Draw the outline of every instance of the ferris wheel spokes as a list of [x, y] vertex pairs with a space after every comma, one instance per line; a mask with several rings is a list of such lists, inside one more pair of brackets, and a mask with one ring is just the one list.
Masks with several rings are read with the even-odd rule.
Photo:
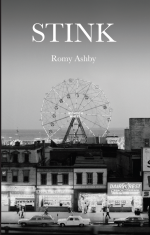
[[81, 115], [82, 118], [88, 121], [101, 128], [105, 129], [107, 129], [103, 127], [98, 124], [97, 123], [90, 120], [86, 118]]
[[55, 104], [55, 106], [59, 106], [60, 107], [68, 111], [71, 111], [58, 104], [56, 105], [56, 103], [55, 103], [51, 101], [49, 101], [50, 103]]
[[71, 98], [70, 93], [68, 89], [68, 87], [66, 83], [66, 81], [64, 81], [67, 89], [67, 94], [69, 94], [68, 98], [69, 97], [70, 98], [73, 109], [74, 111], [74, 105]]
[[87, 88], [86, 92], [83, 97], [78, 107], [78, 111], [80, 107], [85, 98], [85, 96], [86, 96], [89, 89], [91, 85], [91, 84], [90, 82], [88, 89]]
[[94, 100], [101, 92], [101, 91], [94, 97], [89, 99], [91, 100], [85, 104], [82, 108], [81, 110], [82, 112], [82, 109], [92, 102], [93, 100], [94, 102]]
[[[52, 88], [55, 93], [59, 96], [60, 100], [61, 103], [61, 100], [63, 104], [63, 101], [70, 110], [72, 110], [69, 106], [67, 102], [64, 100], [66, 99], [64, 99], [60, 96], [59, 95], [55, 89], [53, 88]], [[65, 101], [66, 102], [64, 102], [64, 101]]]
[[80, 110], [83, 112], [89, 111], [89, 110], [100, 107], [101, 106], [103, 106], [103, 104], [101, 105], [100, 103], [100, 105], [90, 108], [86, 110]]
[[61, 118], [57, 120], [54, 120], [54, 121], [43, 124], [43, 126], [47, 125], [48, 124], [60, 121], [69, 117], [71, 116], [67, 116], [62, 118]]

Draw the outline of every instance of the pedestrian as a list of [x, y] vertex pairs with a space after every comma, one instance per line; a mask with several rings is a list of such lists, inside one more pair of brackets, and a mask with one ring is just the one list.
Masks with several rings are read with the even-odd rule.
[[17, 213], [18, 215], [19, 212], [19, 205], [18, 203], [16, 207]]
[[84, 214], [88, 213], [87, 212], [87, 205], [85, 201], [84, 208]]
[[132, 212], [134, 212], [134, 198], [132, 197], [131, 205], [132, 207]]
[[24, 218], [24, 207], [22, 207], [21, 214], [21, 218]]
[[21, 218], [21, 212], [22, 214], [21, 208], [19, 205], [19, 218]]
[[105, 218], [108, 216], [110, 220], [111, 218], [109, 214], [109, 210], [110, 212], [109, 207], [107, 207], [106, 210], [106, 214]]
[[47, 206], [44, 212], [45, 215], [48, 215], [48, 208]]
[[87, 207], [85, 205], [84, 210], [84, 214], [88, 213], [87, 212]]
[[72, 207], [68, 206], [68, 212], [71, 213], [71, 208]]

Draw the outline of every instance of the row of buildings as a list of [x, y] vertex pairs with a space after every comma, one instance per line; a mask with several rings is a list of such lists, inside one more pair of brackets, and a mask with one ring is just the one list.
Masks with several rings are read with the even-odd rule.
[[88, 212], [100, 212], [104, 206], [110, 205], [110, 211], [131, 211], [137, 208], [146, 211], [150, 198], [150, 118], [131, 118], [129, 121], [129, 129], [125, 129], [124, 133], [125, 141], [125, 149], [119, 149], [117, 144], [100, 143], [90, 144], [75, 144], [71, 145], [50, 143], [50, 144], [37, 142], [32, 145], [19, 145], [17, 142], [15, 146], [8, 146], [2, 145], [1, 152], [1, 203], [1, 211], [11, 211], [16, 210], [16, 204], [24, 205], [26, 211], [42, 211], [48, 206], [50, 211], [62, 211], [69, 206], [75, 211], [83, 211], [86, 206]]

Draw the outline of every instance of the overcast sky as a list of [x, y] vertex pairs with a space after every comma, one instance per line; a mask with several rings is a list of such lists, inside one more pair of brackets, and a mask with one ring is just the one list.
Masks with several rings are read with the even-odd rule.
[[[110, 128], [126, 128], [129, 124], [129, 118], [138, 117], [150, 117], [150, 16], [149, 12], [150, 6], [150, 0], [101, 0], [97, 1], [91, 0], [33, 0], [2, 0], [2, 96], [1, 108], [2, 112], [2, 129], [34, 129], [41, 129], [40, 115], [40, 111], [45, 94], [62, 81], [71, 78], [80, 78], [86, 81], [90, 81], [98, 85], [104, 92], [109, 101], [113, 110]], [[52, 39], [52, 27], [41, 29], [45, 36], [45, 40], [40, 43], [32, 42], [32, 36], [40, 40], [41, 36], [33, 32], [32, 25], [38, 23], [45, 25], [45, 23], [81, 23], [84, 28], [90, 33], [88, 23], [104, 23], [104, 29], [108, 23], [115, 23], [106, 31], [116, 42], [107, 42], [107, 38], [103, 36], [104, 42], [95, 42], [97, 38], [97, 28], [94, 24], [93, 31], [93, 41], [92, 43], [82, 34], [81, 38], [83, 42], [78, 43], [74, 42], [70, 43], [66, 43], [66, 28], [58, 27], [57, 36], [60, 42], [56, 43], [50, 42]], [[58, 57], [65, 57], [69, 56], [74, 58], [78, 55], [96, 57], [95, 63], [83, 62], [52, 62], [51, 58], [52, 54]], [[72, 38], [76, 41], [76, 28], [74, 24], [72, 27]]]

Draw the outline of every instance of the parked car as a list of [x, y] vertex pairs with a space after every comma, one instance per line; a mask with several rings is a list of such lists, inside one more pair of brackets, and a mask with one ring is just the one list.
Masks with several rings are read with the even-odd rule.
[[19, 224], [23, 227], [28, 226], [26, 225], [31, 226], [41, 226], [46, 227], [44, 226], [52, 225], [54, 224], [54, 220], [52, 216], [50, 215], [42, 215], [40, 216], [36, 215], [34, 216], [29, 219], [20, 219], [18, 220], [18, 224]]
[[116, 224], [119, 226], [143, 226], [148, 224], [148, 220], [149, 219], [143, 218], [140, 216], [134, 216], [130, 217], [124, 218], [115, 219], [114, 222]]
[[68, 218], [60, 219], [59, 218], [57, 224], [63, 227], [64, 226], [79, 226], [90, 225], [91, 223], [90, 219], [84, 219], [80, 216], [69, 216]]

